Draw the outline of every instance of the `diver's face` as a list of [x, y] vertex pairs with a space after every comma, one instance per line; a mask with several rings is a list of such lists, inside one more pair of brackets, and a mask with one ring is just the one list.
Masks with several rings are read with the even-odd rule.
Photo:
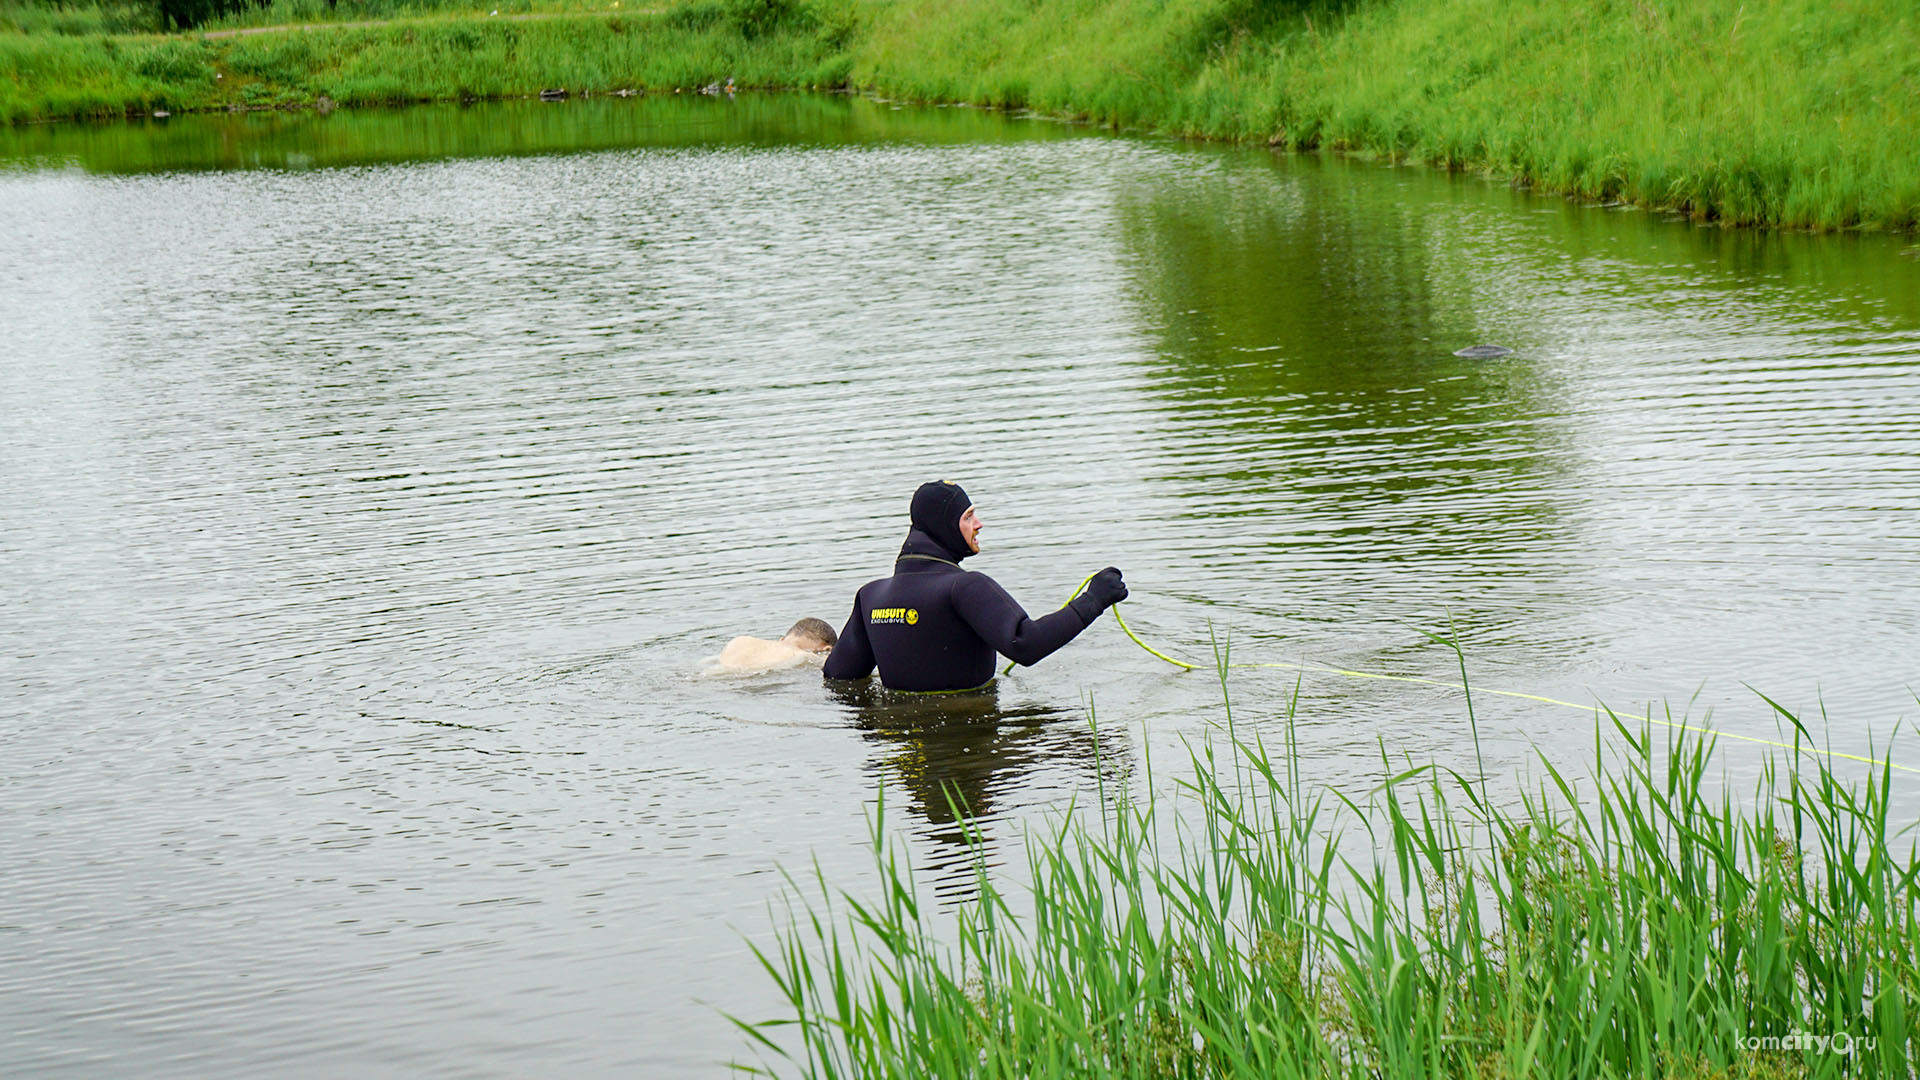
[[963, 514], [959, 520], [958, 525], [959, 532], [973, 553], [978, 553], [981, 549], [978, 535], [983, 527], [983, 523], [977, 513], [975, 508], [969, 507]]

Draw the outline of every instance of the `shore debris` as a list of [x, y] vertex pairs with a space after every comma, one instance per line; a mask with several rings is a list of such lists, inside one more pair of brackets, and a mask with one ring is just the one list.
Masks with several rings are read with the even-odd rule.
[[1503, 346], [1487, 344], [1477, 344], [1454, 351], [1453, 356], [1472, 359], [1495, 359], [1512, 355], [1513, 349]]

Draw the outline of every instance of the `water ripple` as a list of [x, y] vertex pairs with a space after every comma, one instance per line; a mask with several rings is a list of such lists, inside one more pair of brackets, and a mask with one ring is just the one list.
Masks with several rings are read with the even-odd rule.
[[[1235, 656], [1451, 679], [1453, 657], [1421, 631], [1457, 625], [1480, 677], [1507, 688], [1627, 704], [1692, 695], [1731, 731], [1770, 735], [1774, 721], [1741, 682], [1833, 715], [1839, 744], [1912, 710], [1920, 415], [1920, 265], [1873, 239], [1735, 235], [1591, 212], [1450, 178], [1330, 161], [993, 127], [959, 142], [895, 117], [895, 136], [777, 144], [716, 119], [711, 142], [283, 171], [0, 172], [1, 477], [12, 502], [0, 522], [2, 803], [18, 826], [0, 862], [0, 1072], [208, 1076], [290, 1072], [704, 1074], [739, 1043], [694, 997], [751, 1015], [772, 1006], [735, 928], [758, 930], [781, 863], [858, 881], [876, 791], [944, 900], [964, 899], [973, 877], [945, 792], [965, 797], [999, 874], [1021, 874], [1016, 825], [1206, 734], [1218, 685], [1175, 675], [1104, 627], [956, 721], [882, 700], [839, 701], [805, 678], [700, 679], [698, 663], [739, 632], [775, 636], [801, 614], [843, 620], [853, 588], [888, 569], [913, 485], [939, 475], [965, 482], [989, 522], [979, 563], [1039, 612], [1102, 564], [1127, 568], [1133, 623], [1160, 647], [1198, 659], [1226, 637]], [[1298, 689], [1303, 750], [1327, 778], [1369, 781], [1382, 751], [1456, 762], [1470, 732], [1447, 690], [1272, 670], [1236, 674], [1247, 723], [1271, 723]], [[1497, 768], [1519, 765], [1534, 745], [1584, 753], [1591, 717], [1494, 699], [1478, 714]], [[1496, 363], [1452, 356], [1478, 340], [1516, 348]]]

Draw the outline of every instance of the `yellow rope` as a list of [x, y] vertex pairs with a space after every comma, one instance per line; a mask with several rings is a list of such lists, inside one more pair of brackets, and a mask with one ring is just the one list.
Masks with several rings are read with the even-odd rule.
[[[1816, 748], [1657, 718], [1648, 713], [1645, 720], [1677, 730], [1716, 737], [1721, 737], [1847, 760], [1919, 774], [1920, 769], [1866, 756]], [[1466, 692], [1470, 691], [1466, 684], [1413, 676], [1392, 675], [1293, 662], [1231, 663], [1225, 666], [1238, 669], [1275, 668], [1336, 675], [1343, 677], [1422, 684]], [[1576, 709], [1589, 714], [1604, 705], [1590, 705], [1523, 692], [1473, 687], [1471, 692], [1526, 700]], [[1129, 639], [1152, 656], [1185, 670], [1195, 670], [1202, 666], [1167, 655], [1144, 642], [1128, 625], [1116, 604], [1110, 607], [1117, 623]], [[1014, 664], [1010, 663], [1005, 671], [1010, 672]]]
[[1199, 666], [1172, 657], [1158, 651], [1145, 643], [1130, 628], [1120, 613], [1118, 604], [1114, 604], [1111, 609], [1120, 627], [1131, 640], [1153, 656], [1187, 670], [1194, 670]]

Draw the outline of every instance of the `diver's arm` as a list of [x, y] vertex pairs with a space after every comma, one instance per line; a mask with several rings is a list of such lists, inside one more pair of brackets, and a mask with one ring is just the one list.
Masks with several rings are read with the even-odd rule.
[[857, 594], [852, 613], [823, 666], [823, 677], [827, 679], [855, 679], [867, 677], [874, 671], [875, 659], [867, 635], [865, 623], [861, 616], [861, 600]]
[[1068, 643], [1091, 623], [1103, 609], [1076, 599], [1067, 606], [1036, 619], [1030, 617], [1006, 591], [988, 576], [976, 572], [963, 575], [954, 583], [952, 597], [955, 609], [974, 631], [998, 653], [1024, 666], [1036, 663]]

